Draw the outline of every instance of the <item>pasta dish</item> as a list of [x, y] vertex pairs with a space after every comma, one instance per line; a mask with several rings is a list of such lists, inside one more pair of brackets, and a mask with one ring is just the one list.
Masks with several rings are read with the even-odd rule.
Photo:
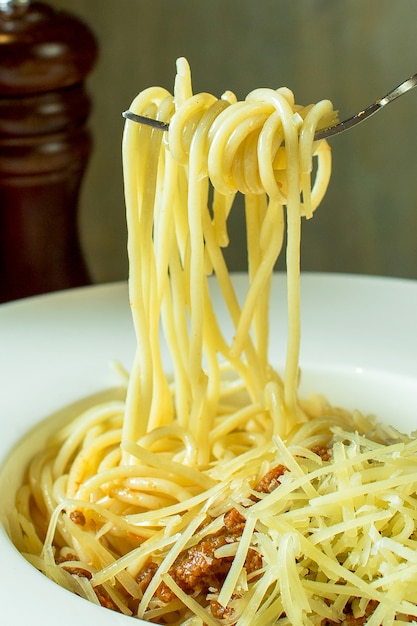
[[[333, 407], [321, 396], [299, 398], [300, 298], [300, 241], [302, 220], [311, 217], [325, 195], [331, 172], [331, 151], [325, 140], [314, 141], [315, 130], [332, 125], [338, 117], [328, 99], [307, 107], [297, 104], [290, 89], [255, 89], [241, 102], [229, 91], [218, 98], [208, 93], [193, 93], [189, 65], [179, 58], [173, 94], [160, 87], [147, 88], [136, 97], [130, 108], [134, 113], [170, 123], [167, 133], [126, 120], [123, 142], [123, 164], [128, 231], [129, 297], [137, 343], [131, 372], [120, 371], [126, 382], [125, 389], [110, 400], [93, 405], [55, 433], [30, 463], [10, 521], [12, 540], [32, 565], [59, 584], [91, 602], [151, 623], [193, 626], [235, 626], [365, 624], [372, 626], [417, 621], [414, 591], [417, 581], [417, 441], [360, 413]], [[274, 267], [280, 254], [285, 253], [288, 307], [285, 368], [276, 371], [276, 347], [269, 343], [269, 296]], [[228, 218], [232, 210], [244, 210], [249, 281], [243, 302], [237, 298], [223, 252], [229, 243]], [[221, 325], [211, 296], [216, 288], [233, 331], [231, 338]]]

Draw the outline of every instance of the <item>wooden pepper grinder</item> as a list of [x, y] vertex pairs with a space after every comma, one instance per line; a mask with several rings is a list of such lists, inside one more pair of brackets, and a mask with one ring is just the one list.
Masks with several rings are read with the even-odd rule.
[[97, 54], [96, 41], [90, 29], [76, 17], [42, 3], [28, 0], [0, 0], [0, 302], [86, 284], [90, 280], [80, 249], [77, 224], [78, 194], [91, 149], [91, 137], [85, 125], [90, 111], [90, 102], [84, 88], [84, 81], [94, 64]]

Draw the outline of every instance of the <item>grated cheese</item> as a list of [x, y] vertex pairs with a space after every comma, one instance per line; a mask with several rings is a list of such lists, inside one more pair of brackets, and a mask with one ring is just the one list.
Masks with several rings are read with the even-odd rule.
[[[275, 436], [276, 452], [275, 463], [289, 466], [276, 489], [269, 494], [258, 494], [259, 500], [243, 511], [247, 520], [233, 564], [217, 598], [222, 606], [233, 606], [238, 616], [237, 625], [263, 626], [267, 623], [286, 623], [294, 625], [319, 624], [325, 619], [339, 621], [348, 604], [358, 617], [363, 614], [371, 599], [379, 604], [366, 624], [397, 624], [401, 616], [416, 617], [415, 590], [417, 583], [417, 476], [414, 457], [415, 442], [378, 443], [362, 436], [335, 430], [331, 461], [314, 460], [311, 455], [302, 456], [302, 448], [297, 447], [297, 455], [279, 438]], [[251, 547], [262, 553], [264, 565], [259, 580], [249, 581], [249, 592], [242, 598], [233, 601], [233, 594], [238, 595], [239, 570], [244, 566], [245, 556]], [[284, 617], [268, 622], [264, 621], [279, 599]]]

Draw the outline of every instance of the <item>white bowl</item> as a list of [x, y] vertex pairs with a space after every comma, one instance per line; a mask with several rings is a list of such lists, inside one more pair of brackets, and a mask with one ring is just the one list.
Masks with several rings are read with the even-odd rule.
[[[7, 514], [13, 506], [15, 492], [27, 461], [42, 444], [47, 431], [56, 427], [56, 419], [43, 420], [64, 407], [114, 386], [117, 382], [109, 364], [118, 359], [129, 369], [132, 361], [135, 345], [126, 287], [123, 283], [78, 289], [20, 301], [0, 306], [0, 417], [1, 429], [0, 452], [0, 586], [2, 601], [2, 623], [8, 626], [41, 626], [58, 622], [60, 626], [89, 626], [97, 622], [102, 626], [125, 626], [132, 623], [132, 619], [94, 605], [73, 595], [50, 581], [28, 564], [12, 545], [7, 535]], [[302, 346], [300, 359], [302, 371], [301, 395], [317, 391], [326, 395], [333, 404], [376, 414], [378, 418], [408, 432], [417, 428], [417, 281], [325, 274], [305, 274], [302, 278]], [[274, 280], [271, 311], [271, 360], [280, 369], [284, 363], [286, 328], [285, 277], [278, 274]], [[246, 275], [236, 274], [233, 282], [240, 297], [245, 291]], [[233, 332], [224, 313], [224, 327]]]

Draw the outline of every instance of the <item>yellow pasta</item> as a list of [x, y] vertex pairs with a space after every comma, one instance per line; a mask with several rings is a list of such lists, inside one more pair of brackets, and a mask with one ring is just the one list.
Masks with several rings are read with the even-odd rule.
[[[325, 194], [331, 171], [331, 153], [326, 141], [314, 141], [315, 130], [332, 124], [337, 119], [329, 100], [305, 107], [297, 105], [290, 89], [255, 89], [241, 102], [229, 91], [219, 98], [207, 93], [193, 94], [188, 62], [178, 59], [174, 94], [160, 88], [145, 89], [132, 103], [131, 111], [170, 123], [167, 133], [127, 121], [123, 139], [123, 160], [128, 231], [129, 291], [137, 348], [124, 397], [93, 406], [56, 434], [32, 461], [10, 522], [14, 542], [34, 566], [78, 595], [122, 613], [158, 624], [264, 626], [269, 624], [328, 625], [346, 621], [385, 625], [417, 618], [414, 590], [417, 581], [416, 506], [417, 469], [416, 442], [363, 416], [330, 407], [323, 398], [306, 401], [298, 397], [300, 329], [300, 251], [301, 219], [311, 217]], [[275, 371], [269, 355], [269, 298], [273, 270], [286, 238], [288, 332], [285, 371]], [[244, 196], [248, 259], [248, 285], [244, 302], [239, 302], [222, 252], [230, 240], [226, 222], [238, 195]], [[211, 296], [215, 285], [232, 328], [232, 337], [224, 332]], [[166, 343], [170, 362], [161, 357]]]

